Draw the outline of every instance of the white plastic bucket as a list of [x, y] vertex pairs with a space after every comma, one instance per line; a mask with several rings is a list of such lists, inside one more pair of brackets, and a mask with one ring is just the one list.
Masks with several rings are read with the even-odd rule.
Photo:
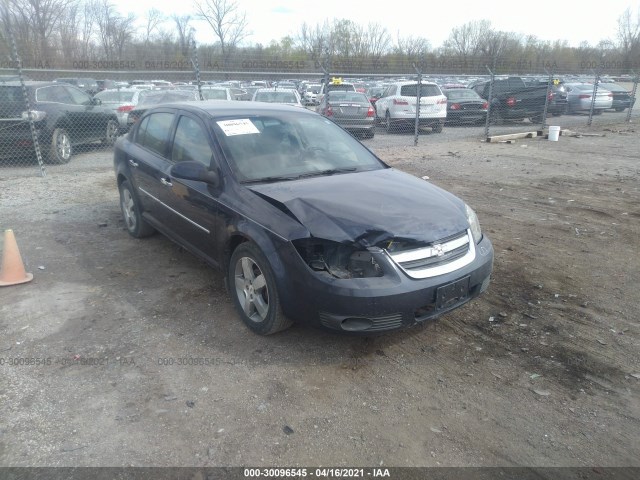
[[558, 141], [559, 139], [560, 132], [561, 128], [560, 126], [549, 126], [548, 140], [551, 141]]

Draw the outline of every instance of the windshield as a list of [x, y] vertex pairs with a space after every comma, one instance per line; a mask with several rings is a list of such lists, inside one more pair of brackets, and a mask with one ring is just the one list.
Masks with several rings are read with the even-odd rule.
[[227, 100], [227, 91], [223, 89], [202, 89], [201, 91], [204, 99], [213, 100], [218, 99], [223, 100]]
[[476, 99], [476, 100], [480, 99], [479, 95], [475, 91], [467, 89], [454, 89], [452, 90], [445, 91], [445, 95], [451, 100], [471, 100]]
[[146, 95], [142, 95], [139, 101], [139, 105], [150, 105], [180, 101], [191, 100], [196, 100], [195, 93], [187, 91], [182, 92], [178, 91], [165, 91], [161, 92], [146, 93]]
[[291, 91], [284, 90], [286, 91], [259, 92], [256, 93], [255, 97], [255, 101], [273, 103], [298, 103], [294, 93]]
[[348, 133], [330, 121], [320, 116], [290, 113], [281, 113], [273, 116], [256, 116], [218, 120], [213, 122], [215, 132], [229, 164], [239, 181], [247, 183], [266, 181], [287, 180], [294, 180], [302, 177], [378, 169], [386, 167], [374, 155]]

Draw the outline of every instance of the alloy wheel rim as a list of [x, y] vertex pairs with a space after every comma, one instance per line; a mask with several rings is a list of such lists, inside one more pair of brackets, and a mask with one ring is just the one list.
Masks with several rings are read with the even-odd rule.
[[58, 137], [58, 143], [57, 141], [58, 148], [58, 152], [61, 158], [66, 159], [70, 157], [71, 149], [69, 138], [64, 133], [60, 133]]
[[269, 309], [269, 294], [265, 276], [254, 260], [248, 257], [242, 257], [236, 262], [234, 274], [236, 294], [239, 302], [246, 316], [252, 321], [258, 323], [264, 321], [267, 317]]
[[123, 191], [122, 208], [126, 225], [129, 231], [135, 230], [136, 225], [137, 221], [135, 211], [135, 205], [131, 193], [126, 189]]

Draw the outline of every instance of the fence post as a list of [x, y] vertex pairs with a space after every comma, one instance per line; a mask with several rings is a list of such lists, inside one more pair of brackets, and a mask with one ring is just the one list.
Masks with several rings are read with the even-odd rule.
[[197, 84], [198, 95], [200, 100], [204, 100], [202, 95], [200, 71], [199, 63], [198, 59], [196, 43], [194, 38], [192, 36], [191, 40], [192, 46], [192, 55], [191, 62], [193, 66], [196, 80]]
[[546, 68], [545, 71], [548, 75], [548, 80], [546, 94], [545, 104], [543, 112], [541, 128], [543, 129], [547, 126], [546, 123], [548, 112], [548, 107], [550, 99], [551, 87], [552, 83], [553, 71], [549, 72]]
[[634, 75], [634, 83], [633, 88], [631, 94], [631, 100], [632, 102], [628, 110], [626, 118], [626, 122], [630, 123], [631, 119], [632, 110], [635, 104], [635, 100], [637, 92], [638, 83], [640, 78], [640, 75], [636, 74], [633, 70], [632, 72]]
[[495, 75], [489, 67], [485, 66], [490, 75], [490, 82], [488, 98], [488, 106], [484, 132], [485, 139], [489, 137], [489, 129], [491, 116], [492, 104], [493, 87], [494, 85]]
[[421, 97], [421, 92], [422, 72], [417, 68], [415, 62], [413, 65], [414, 69], [418, 75], [417, 87], [416, 96], [416, 113], [414, 129], [414, 146], [418, 146], [419, 130], [420, 111]]
[[587, 126], [592, 126], [592, 121], [594, 110], [595, 103], [601, 71], [599, 67], [597, 72], [594, 72], [595, 76], [594, 81], [594, 87], [592, 92], [592, 96]]
[[[44, 166], [42, 155], [36, 130], [33, 117], [33, 112], [31, 106], [22, 71], [21, 59], [18, 53], [17, 47], [10, 23], [8, 23], [9, 37], [10, 37], [12, 54], [18, 74], [25, 103], [28, 123], [29, 122], [33, 145], [38, 163], [40, 168], [41, 177], [46, 177], [46, 170]], [[7, 22], [9, 22], [9, 16], [7, 16]]]

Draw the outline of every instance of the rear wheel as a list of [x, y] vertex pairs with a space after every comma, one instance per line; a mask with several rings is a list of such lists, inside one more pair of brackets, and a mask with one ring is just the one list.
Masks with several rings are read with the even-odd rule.
[[70, 137], [64, 128], [56, 128], [53, 133], [49, 150], [46, 160], [51, 164], [64, 164], [70, 161], [72, 150]]
[[141, 207], [133, 189], [129, 181], [125, 180], [119, 185], [121, 211], [122, 211], [124, 222], [128, 232], [132, 236], [136, 238], [142, 238], [150, 235], [154, 233], [155, 229], [144, 220], [141, 213]]
[[102, 143], [107, 146], [112, 146], [115, 142], [118, 136], [119, 132], [119, 124], [116, 120], [110, 119], [107, 123], [105, 134], [105, 138], [102, 139]]
[[275, 278], [269, 264], [261, 250], [254, 243], [246, 242], [239, 245], [235, 250], [232, 255], [228, 271], [228, 283], [233, 302], [243, 322], [254, 332], [261, 335], [269, 335], [285, 329], [292, 325], [292, 321], [285, 317], [281, 309], [280, 301], [276, 286]]
[[388, 133], [392, 133], [392, 128], [391, 117], [389, 111], [387, 111], [385, 115], [385, 128], [387, 132]]
[[441, 133], [443, 130], [443, 125], [442, 123], [438, 123], [434, 125], [433, 125], [432, 129], [433, 133]]
[[617, 112], [623, 112], [625, 109], [625, 107], [616, 107], [615, 110]]

